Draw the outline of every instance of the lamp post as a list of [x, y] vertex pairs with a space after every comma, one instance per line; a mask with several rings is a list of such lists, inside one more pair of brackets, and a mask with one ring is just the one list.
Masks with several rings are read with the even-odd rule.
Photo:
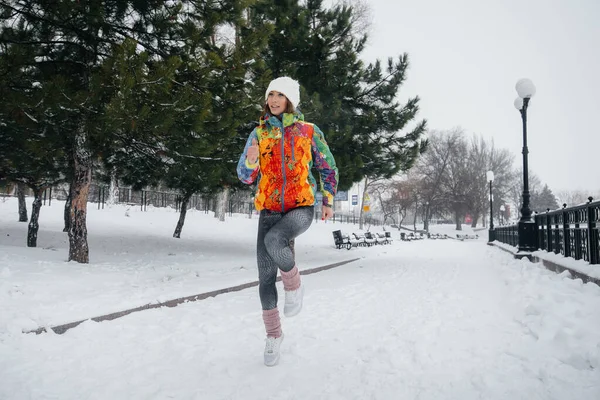
[[427, 232], [429, 232], [429, 201], [426, 201], [425, 204], [425, 211], [424, 226], [424, 230]]
[[488, 242], [490, 243], [494, 241], [495, 240], [494, 236], [493, 213], [493, 207], [492, 186], [494, 178], [494, 174], [493, 171], [487, 171], [487, 172], [486, 176], [489, 183], [489, 191], [490, 213], [490, 222], [489, 231]]
[[519, 96], [515, 101], [514, 105], [521, 114], [523, 131], [523, 186], [521, 216], [518, 225], [518, 253], [525, 253], [520, 256], [528, 256], [528, 253], [536, 250], [535, 224], [531, 217], [532, 213], [530, 207], [530, 197], [528, 181], [528, 158], [527, 135], [527, 110], [530, 99], [536, 94], [536, 88], [530, 79], [520, 79], [516, 84], [516, 89]]

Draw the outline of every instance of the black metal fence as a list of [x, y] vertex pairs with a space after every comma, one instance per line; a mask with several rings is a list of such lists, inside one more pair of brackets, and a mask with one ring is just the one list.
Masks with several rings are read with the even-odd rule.
[[[147, 206], [158, 207], [169, 207], [179, 211], [182, 199], [180, 193], [156, 190], [137, 190], [127, 187], [119, 187], [116, 203], [129, 205], [133, 207], [139, 207], [141, 211], [147, 211]], [[226, 211], [227, 215], [238, 214], [246, 214], [250, 217], [257, 213], [252, 200], [242, 193], [237, 193], [230, 197]], [[98, 209], [103, 209], [109, 199], [109, 186], [100, 184], [92, 183], [89, 189], [88, 202], [96, 205]], [[216, 196], [193, 195], [189, 200], [188, 209], [195, 209], [208, 213], [216, 210], [218, 201]], [[47, 196], [50, 202], [53, 197], [59, 200], [65, 200], [68, 195], [68, 185], [60, 185], [46, 190], [43, 195], [44, 206]], [[359, 214], [344, 212], [335, 212], [331, 222], [354, 224], [359, 224]], [[383, 215], [368, 213], [362, 217], [364, 224], [368, 226], [383, 226]], [[315, 207], [315, 220], [319, 221], [321, 217], [321, 207]]]
[[[588, 203], [567, 208], [565, 203], [562, 209], [547, 212], [535, 215], [535, 227], [536, 243], [538, 250], [543, 250], [579, 260], [583, 259], [591, 264], [600, 264], [600, 201], [594, 202], [590, 196]], [[492, 233], [495, 240], [514, 246], [518, 246], [518, 225], [497, 227]]]
[[[128, 204], [132, 206], [139, 206], [142, 211], [146, 211], [148, 206], [157, 207], [169, 207], [179, 211], [181, 206], [182, 198], [179, 193], [155, 190], [135, 190], [125, 187], [120, 187], [118, 193], [117, 203], [124, 204]], [[188, 205], [188, 209], [196, 209], [207, 213], [216, 209], [217, 205], [217, 201], [216, 196], [209, 196], [193, 195], [189, 200]], [[91, 184], [90, 188], [88, 200], [93, 203], [97, 203], [99, 209], [104, 207], [109, 195], [107, 186]], [[247, 201], [235, 199], [230, 199], [226, 212], [230, 215], [234, 213], [251, 213], [255, 210], [252, 201]]]
[[493, 230], [493, 234], [496, 240], [514, 246], [518, 246], [518, 225], [510, 225], [506, 226], [497, 227]]

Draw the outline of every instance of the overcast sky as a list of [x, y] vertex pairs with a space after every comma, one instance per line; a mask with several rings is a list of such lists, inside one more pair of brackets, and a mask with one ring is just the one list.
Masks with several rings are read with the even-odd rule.
[[520, 115], [513, 104], [516, 97], [515, 82], [525, 76], [533, 81], [537, 89], [528, 110], [529, 173], [534, 173], [556, 193], [561, 190], [600, 190], [599, 156], [600, 152], [600, 0], [421, 0], [417, 1], [395, 0], [365, 0], [371, 8], [370, 42], [362, 57], [366, 62], [408, 52], [411, 62], [408, 78], [400, 92], [400, 100], [417, 95], [421, 98], [421, 118], [426, 118], [431, 129], [449, 129], [460, 126], [469, 134], [480, 134], [495, 141], [497, 147], [509, 149], [515, 156], [516, 165], [522, 166], [522, 128]]

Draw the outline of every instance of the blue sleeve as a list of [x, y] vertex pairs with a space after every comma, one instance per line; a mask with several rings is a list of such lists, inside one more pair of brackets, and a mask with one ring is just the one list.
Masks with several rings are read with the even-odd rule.
[[247, 184], [251, 184], [255, 181], [259, 171], [259, 162], [253, 165], [249, 164], [246, 158], [248, 149], [251, 145], [253, 139], [256, 139], [258, 143], [258, 137], [255, 128], [249, 136], [245, 146], [242, 154], [238, 162], [237, 169], [237, 173], [238, 177], [242, 182]]
[[336, 166], [335, 160], [326, 142], [323, 132], [315, 125], [313, 125], [314, 129], [312, 144], [312, 153], [314, 165], [317, 169], [319, 171], [321, 184], [320, 189], [323, 194], [323, 205], [333, 206], [334, 197], [337, 191], [337, 187], [339, 176], [338, 168]]

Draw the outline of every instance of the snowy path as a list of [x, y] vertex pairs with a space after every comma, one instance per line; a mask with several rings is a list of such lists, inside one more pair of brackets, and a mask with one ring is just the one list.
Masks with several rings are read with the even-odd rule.
[[525, 261], [514, 261], [506, 254], [480, 242], [424, 241], [356, 251], [364, 259], [343, 267], [304, 277], [307, 291], [303, 313], [292, 319], [282, 319], [285, 334], [280, 365], [271, 369], [262, 365], [263, 331], [256, 288], [167, 309], [145, 311], [106, 323], [87, 322], [63, 335], [0, 335], [0, 399], [443, 399], [600, 399], [600, 288], [551, 273]]

